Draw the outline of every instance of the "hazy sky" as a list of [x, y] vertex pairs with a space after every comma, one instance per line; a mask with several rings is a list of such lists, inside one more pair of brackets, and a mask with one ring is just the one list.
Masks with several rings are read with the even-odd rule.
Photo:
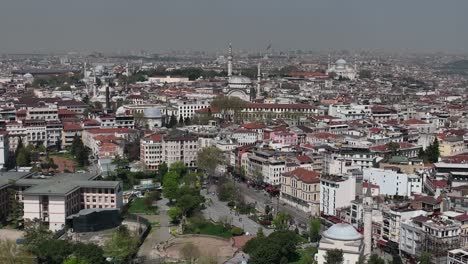
[[235, 48], [256, 51], [266, 47], [270, 41], [274, 49], [330, 50], [335, 49], [370, 49], [408, 51], [433, 51], [468, 52], [468, 0], [259, 0], [0, 0], [0, 52], [113, 51], [146, 50], [151, 51], [186, 50], [223, 51], [228, 42], [232, 42]]

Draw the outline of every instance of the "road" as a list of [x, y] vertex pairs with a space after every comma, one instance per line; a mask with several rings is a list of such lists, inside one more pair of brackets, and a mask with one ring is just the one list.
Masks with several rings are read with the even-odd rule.
[[[161, 243], [168, 241], [172, 236], [170, 233], [170, 226], [171, 228], [170, 220], [167, 214], [167, 210], [170, 208], [167, 205], [168, 201], [165, 197], [157, 202], [157, 204], [159, 211], [158, 215], [153, 216], [149, 217], [147, 215], [148, 220], [153, 221], [159, 221], [159, 227], [154, 227], [141, 246], [138, 252], [137, 256], [142, 257], [148, 260], [156, 260], [158, 257], [156, 246]], [[158, 262], [151, 262], [151, 261], [147, 263], [160, 263]]]
[[246, 232], [252, 234], [256, 234], [259, 228], [262, 227], [265, 235], [268, 235], [274, 231], [271, 229], [267, 229], [263, 227], [254, 221], [249, 219], [247, 215], [236, 215], [234, 211], [229, 208], [225, 202], [219, 201], [217, 195], [207, 194], [205, 189], [201, 193], [208, 199], [212, 202], [203, 212], [205, 218], [212, 219], [213, 221], [226, 220], [232, 225], [242, 228]]
[[279, 197], [272, 197], [266, 192], [262, 190], [257, 190], [253, 188], [249, 187], [244, 183], [237, 182], [236, 184], [246, 200], [246, 202], [252, 203], [256, 203], [257, 210], [263, 212], [266, 205], [268, 205], [274, 209], [274, 214], [278, 210], [289, 214], [293, 217], [296, 224], [300, 224], [307, 227], [310, 219], [310, 215], [306, 213], [288, 205], [283, 205], [279, 199]]

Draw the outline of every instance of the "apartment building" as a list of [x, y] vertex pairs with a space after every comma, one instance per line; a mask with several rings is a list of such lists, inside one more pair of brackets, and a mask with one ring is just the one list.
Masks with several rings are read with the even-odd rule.
[[198, 149], [198, 137], [190, 134], [182, 133], [184, 134], [176, 134], [172, 135], [164, 134], [154, 134], [141, 139], [140, 144], [141, 148], [140, 153], [140, 159], [146, 165], [149, 170], [157, 170], [159, 165], [164, 162], [169, 166], [176, 162], [181, 161], [188, 167], [196, 167], [196, 160]]
[[351, 201], [355, 200], [356, 196], [356, 178], [352, 177], [326, 176], [322, 176], [320, 179], [320, 213], [322, 214], [335, 216], [338, 209], [351, 206]]
[[398, 168], [387, 167], [387, 169], [371, 168], [365, 168], [363, 171], [363, 179], [371, 183], [379, 186], [379, 191], [381, 195], [389, 195], [410, 196], [422, 193], [423, 183], [422, 179], [419, 175], [411, 174], [401, 173]]
[[209, 107], [211, 104], [212, 99], [208, 99], [204, 98], [206, 99], [178, 99], [172, 100], [171, 99], [170, 104], [172, 107], [177, 109], [178, 117], [177, 115], [178, 120], [180, 117], [185, 118], [183, 119], [188, 118], [192, 119], [195, 114], [197, 110], [203, 109]]
[[362, 170], [366, 168], [370, 168], [374, 165], [377, 158], [375, 154], [371, 152], [366, 148], [342, 148], [338, 149], [329, 149], [324, 155], [323, 164], [324, 162], [324, 171], [326, 174], [337, 175], [344, 175], [354, 170]]
[[290, 205], [314, 216], [320, 216], [320, 211], [319, 207], [320, 199], [320, 173], [300, 168], [282, 174], [281, 179], [281, 187], [280, 200]]
[[38, 177], [33, 173], [6, 172], [0, 179], [0, 215], [7, 216], [10, 201], [6, 194], [8, 188], [16, 189], [16, 196], [19, 201], [23, 203], [23, 219], [28, 220], [40, 219], [51, 231], [56, 231], [64, 228], [67, 217], [78, 212], [83, 209], [94, 208], [115, 208], [120, 209], [122, 205], [122, 186], [120, 182], [116, 181], [93, 181], [96, 175], [87, 173], [77, 174], [66, 173], [53, 176], [45, 179]]

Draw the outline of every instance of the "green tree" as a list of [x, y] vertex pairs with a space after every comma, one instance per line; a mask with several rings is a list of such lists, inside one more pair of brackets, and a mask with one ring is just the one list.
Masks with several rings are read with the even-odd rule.
[[263, 233], [263, 228], [261, 227], [259, 227], [257, 231], [256, 237], [257, 236], [259, 238], [264, 238], [265, 236], [264, 231]]
[[126, 170], [129, 165], [129, 160], [125, 157], [121, 157], [120, 155], [116, 155], [112, 161], [112, 164], [116, 165], [116, 169], [119, 170]]
[[16, 196], [17, 191], [16, 190], [16, 186], [15, 181], [9, 181], [10, 185], [7, 190], [10, 201], [10, 208], [7, 220], [16, 228], [17, 228], [19, 227], [22, 221], [23, 215], [23, 203], [19, 201], [18, 200]]
[[31, 156], [29, 151], [25, 148], [22, 148], [18, 150], [16, 156], [16, 165], [19, 166], [30, 166], [31, 162]]
[[177, 124], [177, 117], [176, 119], [175, 115], [171, 115], [171, 116], [168, 123], [167, 123], [166, 127], [168, 128], [172, 128], [176, 126]]
[[426, 149], [426, 153], [428, 160], [430, 163], [434, 163], [438, 162], [440, 156], [439, 143], [437, 137], [436, 137], [433, 143]]
[[179, 193], [179, 184], [178, 180], [179, 176], [176, 172], [172, 171], [170, 171], [164, 176], [163, 183], [163, 195], [171, 202], [177, 198]]
[[251, 253], [249, 253], [251, 258], [250, 257], [249, 263], [256, 264], [264, 264], [279, 263], [282, 257], [281, 252], [281, 246], [269, 240], [267, 240], [263, 243], [258, 245], [258, 247]]
[[392, 259], [391, 264], [403, 264], [403, 262], [400, 256], [396, 254], [392, 256]]
[[135, 254], [138, 248], [138, 237], [130, 232], [126, 226], [121, 226], [116, 230], [114, 231], [110, 239], [105, 242], [104, 249], [105, 255], [112, 258], [113, 263], [129, 263], [133, 254]]
[[319, 218], [313, 218], [315, 219], [311, 219], [309, 225], [309, 232], [310, 240], [313, 242], [318, 242], [320, 238], [321, 222]]
[[384, 264], [386, 263], [384, 259], [383, 259], [378, 255], [376, 254], [372, 254], [369, 258], [367, 264]]
[[226, 161], [224, 153], [218, 148], [214, 146], [209, 146], [211, 147], [206, 147], [197, 152], [197, 164], [198, 168], [203, 169], [208, 176], [209, 177], [214, 177], [217, 166], [225, 164]]
[[423, 264], [431, 264], [431, 260], [432, 256], [431, 253], [424, 251], [426, 252], [422, 252], [422, 253], [419, 260], [420, 262], [418, 263]]
[[171, 207], [167, 212], [169, 217], [170, 217], [172, 222], [178, 222], [182, 216], [182, 210], [180, 208], [176, 207]]
[[397, 143], [392, 141], [393, 142], [390, 142], [386, 144], [387, 148], [391, 151], [392, 155], [396, 155], [398, 150], [400, 147], [401, 146]]
[[342, 264], [344, 260], [343, 254], [343, 250], [339, 249], [331, 249], [333, 250], [328, 250], [325, 255], [325, 263], [328, 264]]
[[4, 239], [0, 239], [0, 263], [9, 264], [32, 264], [36, 263], [35, 257], [31, 254], [22, 246], [18, 245], [13, 241]]
[[77, 257], [72, 255], [73, 256], [70, 256], [62, 262], [64, 263], [62, 264], [92, 264], [88, 262], [83, 260], [78, 259]]
[[24, 238], [24, 244], [27, 250], [38, 257], [40, 254], [39, 246], [44, 243], [48, 241], [53, 239], [53, 233], [44, 225], [39, 221], [25, 221]]
[[273, 221], [273, 225], [275, 226], [275, 231], [284, 231], [289, 229], [289, 224], [292, 219], [291, 215], [290, 215], [287, 213], [283, 212], [279, 212]]

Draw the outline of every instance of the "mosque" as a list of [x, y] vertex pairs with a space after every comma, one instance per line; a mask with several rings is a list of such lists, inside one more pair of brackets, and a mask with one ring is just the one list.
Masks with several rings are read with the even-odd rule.
[[335, 73], [337, 78], [346, 78], [350, 80], [354, 80], [357, 76], [357, 66], [356, 61], [353, 67], [349, 64], [343, 59], [339, 59], [333, 64], [331, 64], [331, 60], [329, 55], [328, 64], [328, 68], [326, 72], [327, 74], [331, 73]]
[[252, 101], [259, 97], [260, 97], [260, 83], [261, 79], [260, 64], [258, 64], [258, 74], [257, 87], [256, 89], [251, 79], [245, 76], [239, 75], [232, 75], [233, 67], [233, 59], [232, 46], [233, 45], [229, 44], [229, 50], [227, 70], [228, 72], [228, 85], [223, 90], [224, 96], [230, 96], [237, 97], [245, 101]]
[[358, 263], [361, 257], [367, 259], [370, 257], [372, 250], [372, 220], [373, 200], [371, 192], [371, 188], [368, 188], [366, 195], [363, 199], [364, 219], [364, 230], [363, 234], [359, 233], [352, 225], [344, 223], [335, 224], [322, 233], [322, 237], [318, 246], [318, 252], [315, 259], [318, 264], [322, 264], [327, 263], [325, 259], [328, 251], [335, 249], [341, 249], [343, 252], [343, 264], [351, 264]]

